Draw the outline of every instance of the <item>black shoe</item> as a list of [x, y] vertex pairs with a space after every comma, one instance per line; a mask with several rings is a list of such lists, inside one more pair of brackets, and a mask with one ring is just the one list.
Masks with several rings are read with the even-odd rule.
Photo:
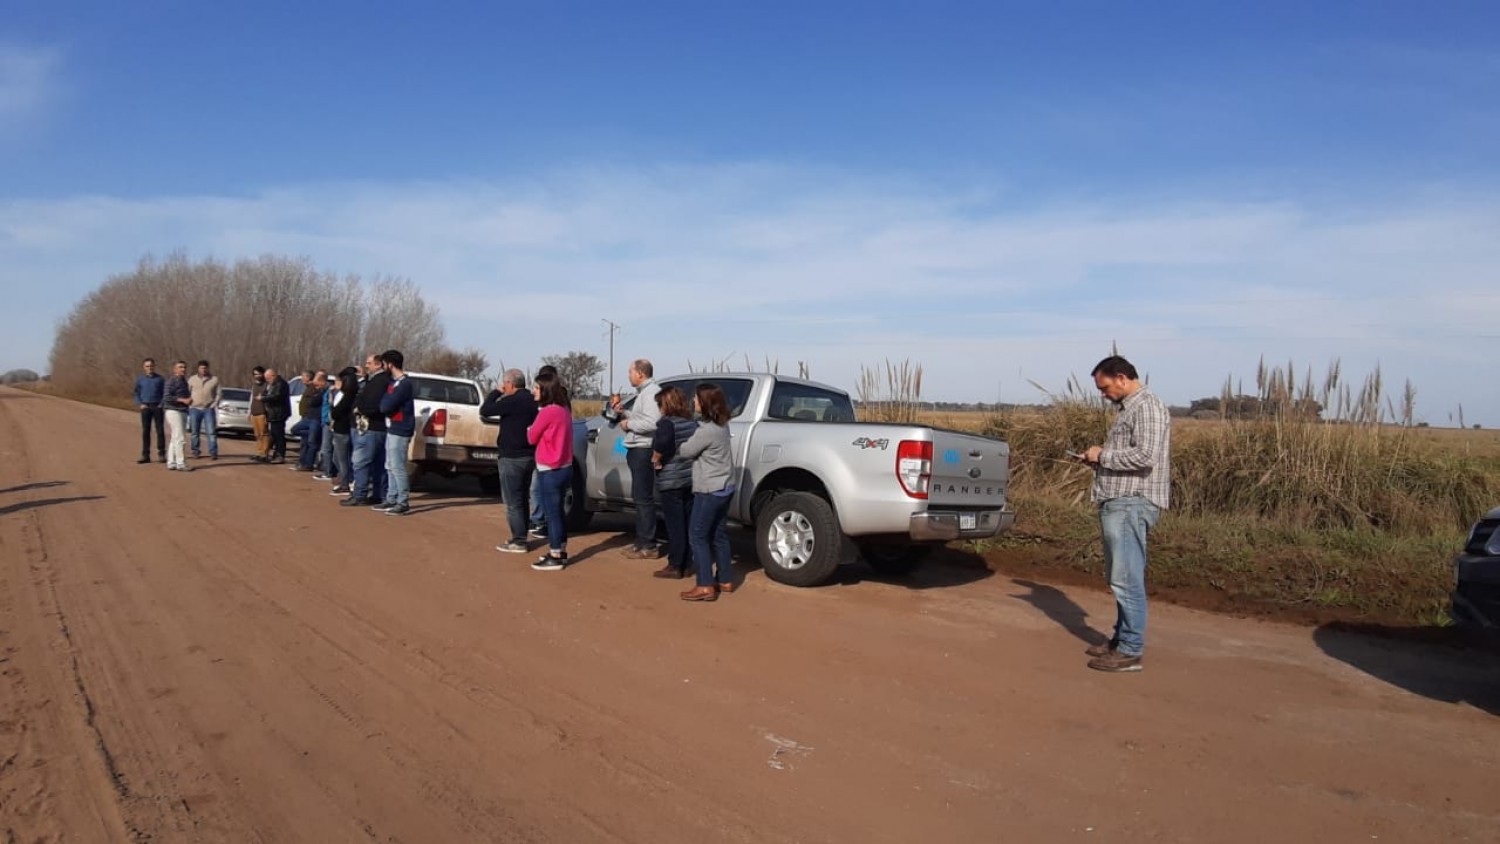
[[265, 461], [269, 464], [280, 465], [285, 464], [285, 460], [282, 456], [277, 456], [269, 459]]
[[351, 491], [349, 487], [340, 485], [341, 486], [336, 486], [331, 489], [329, 494], [332, 496], [343, 496], [348, 495]]
[[534, 570], [545, 571], [559, 571], [564, 569], [568, 564], [568, 560], [566, 552], [557, 557], [549, 553], [538, 558], [531, 566]]
[[356, 507], [369, 505], [370, 499], [354, 496], [352, 496], [339, 502], [340, 506]]
[[138, 459], [137, 464], [146, 464], [151, 462], [149, 456], [143, 456]]
[[398, 504], [384, 509], [384, 514], [391, 516], [403, 516], [408, 515], [411, 509], [408, 504]]
[[267, 461], [267, 458], [261, 455], [258, 454], [250, 456], [251, 461], [259, 463], [263, 463]]
[[389, 509], [396, 507], [397, 505], [385, 502], [384, 501], [371, 505], [370, 509], [379, 512], [383, 512]]

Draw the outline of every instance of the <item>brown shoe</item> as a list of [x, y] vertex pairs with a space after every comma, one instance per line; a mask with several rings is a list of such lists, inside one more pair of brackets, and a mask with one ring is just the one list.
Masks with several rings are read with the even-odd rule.
[[1092, 658], [1106, 657], [1114, 653], [1117, 646], [1116, 642], [1111, 640], [1104, 643], [1089, 646], [1085, 651], [1086, 655]]
[[1088, 662], [1088, 668], [1111, 673], [1139, 672], [1143, 669], [1141, 655], [1127, 655], [1116, 651], [1110, 654], [1093, 659]]
[[698, 586], [690, 590], [680, 593], [680, 599], [687, 601], [692, 601], [711, 602], [716, 600], [718, 596], [718, 590], [711, 586]]
[[654, 547], [647, 548], [633, 547], [624, 550], [623, 555], [628, 559], [658, 559], [660, 555], [659, 551]]
[[735, 582], [722, 582], [717, 584], [718, 591], [722, 593], [732, 593], [737, 588]]
[[687, 571], [683, 569], [678, 569], [669, 564], [660, 569], [652, 571], [652, 576], [657, 578], [672, 579], [681, 579], [687, 576]]

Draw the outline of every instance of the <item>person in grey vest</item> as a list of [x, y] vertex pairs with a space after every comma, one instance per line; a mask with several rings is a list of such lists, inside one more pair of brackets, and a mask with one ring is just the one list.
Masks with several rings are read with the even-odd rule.
[[694, 461], [678, 453], [680, 446], [689, 439], [698, 427], [684, 393], [676, 386], [669, 386], [656, 393], [655, 400], [661, 413], [652, 441], [652, 465], [655, 470], [656, 498], [667, 532], [667, 562], [652, 575], [659, 578], [680, 579], [688, 576], [692, 560], [689, 549], [688, 531], [693, 505], [692, 474]]

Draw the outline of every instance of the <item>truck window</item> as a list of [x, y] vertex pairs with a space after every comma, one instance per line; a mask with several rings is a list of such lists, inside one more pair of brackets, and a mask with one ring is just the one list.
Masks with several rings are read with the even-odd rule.
[[669, 382], [664, 382], [662, 386], [674, 386], [683, 391], [687, 397], [690, 406], [699, 383], [717, 384], [724, 392], [731, 411], [731, 418], [738, 417], [744, 410], [754, 383], [748, 379], [724, 378], [715, 378], [711, 376], [689, 379], [675, 379]]
[[768, 418], [818, 422], [855, 422], [852, 400], [845, 394], [799, 383], [778, 381], [772, 390]]

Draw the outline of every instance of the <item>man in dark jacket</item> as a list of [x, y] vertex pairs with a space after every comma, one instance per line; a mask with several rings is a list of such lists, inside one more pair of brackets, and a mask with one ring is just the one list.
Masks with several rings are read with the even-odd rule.
[[386, 421], [379, 404], [391, 380], [379, 353], [370, 353], [365, 360], [366, 378], [356, 397], [354, 424], [353, 459], [354, 468], [352, 495], [340, 504], [346, 506], [367, 506], [384, 502], [386, 492], [385, 451]]
[[509, 541], [495, 549], [510, 553], [523, 553], [528, 550], [527, 529], [530, 501], [529, 492], [535, 468], [535, 447], [528, 442], [527, 429], [536, 419], [538, 410], [534, 396], [526, 387], [526, 376], [520, 369], [510, 369], [504, 373], [497, 389], [492, 390], [480, 410], [481, 417], [499, 419], [497, 465], [510, 535]]
[[267, 368], [265, 372], [266, 387], [262, 398], [271, 447], [267, 462], [273, 464], [281, 464], [285, 462], [286, 439], [286, 423], [290, 416], [291, 407], [288, 383], [277, 372], [274, 368]]
[[407, 464], [410, 443], [415, 433], [415, 411], [413, 385], [404, 370], [404, 355], [398, 350], [387, 350], [382, 356], [390, 382], [380, 401], [380, 410], [386, 416], [387, 426], [385, 449], [388, 490], [383, 502], [372, 507], [389, 515], [403, 516], [410, 512], [409, 501], [410, 485]]
[[136, 377], [132, 400], [137, 406], [140, 413], [142, 434], [142, 448], [138, 463], [150, 463], [151, 428], [155, 426], [158, 457], [162, 462], [166, 462], [166, 451], [163, 404], [164, 392], [164, 378], [155, 371], [155, 360], [147, 357], [142, 362], [142, 374]]
[[330, 410], [333, 450], [333, 468], [329, 471], [337, 478], [330, 494], [342, 495], [350, 492], [352, 480], [352, 457], [351, 440], [352, 420], [357, 392], [359, 388], [357, 367], [349, 366], [338, 372], [338, 383]]

